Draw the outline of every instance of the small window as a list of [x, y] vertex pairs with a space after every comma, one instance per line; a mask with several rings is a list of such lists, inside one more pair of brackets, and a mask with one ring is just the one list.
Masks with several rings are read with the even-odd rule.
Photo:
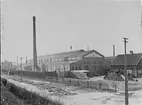
[[99, 69], [101, 69], [101, 66], [99, 66]]
[[79, 70], [81, 70], [81, 64], [79, 67]]
[[77, 60], [81, 59], [79, 58], [81, 57], [77, 57]]
[[87, 64], [91, 63], [89, 62], [91, 61], [87, 60]]
[[68, 59], [69, 60], [71, 60], [70, 56]]
[[99, 65], [101, 62], [102, 61], [99, 61]]
[[72, 70], [74, 70], [74, 66], [72, 66]]

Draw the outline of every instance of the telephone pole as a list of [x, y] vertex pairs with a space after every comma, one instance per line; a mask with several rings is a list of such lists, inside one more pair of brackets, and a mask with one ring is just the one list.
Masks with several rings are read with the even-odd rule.
[[1, 7], [2, 9], [1, 5], [2, 7], [1, 2], [3, 1], [0, 1], [0, 74], [1, 72], [1, 68], [2, 70], [1, 65], [2, 67], [1, 58], [1, 41], [2, 29], [2, 19], [1, 18], [2, 16]]
[[19, 70], [18, 63], [18, 55], [17, 58], [17, 70]]
[[115, 45], [113, 45], [113, 57], [115, 57]]
[[126, 49], [126, 45], [128, 41], [127, 42], [128, 38], [123, 38], [124, 40], [124, 47], [125, 53], [124, 60], [124, 64], [125, 78], [125, 105], [128, 105], [128, 84], [127, 71], [127, 60]]
[[20, 58], [21, 60], [21, 83], [22, 81], [22, 57]]

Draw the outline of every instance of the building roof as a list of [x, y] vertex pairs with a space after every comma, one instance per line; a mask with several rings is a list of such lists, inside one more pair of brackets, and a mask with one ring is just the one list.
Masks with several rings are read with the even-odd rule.
[[85, 52], [82, 48], [81, 50], [78, 50], [66, 52], [59, 53], [51, 54], [40, 56], [39, 55], [39, 59], [41, 57], [52, 58], [65, 57], [69, 56], [80, 53]]
[[95, 52], [101, 56], [104, 57], [103, 55], [98, 52], [94, 50], [86, 51], [82, 49], [81, 50], [77, 50], [73, 51], [65, 52], [53, 54], [40, 56], [39, 58], [43, 58], [41, 57], [48, 58], [61, 58], [62, 56], [62, 58], [66, 57], [70, 57], [83, 56], [89, 53], [94, 51]]
[[[137, 65], [140, 60], [141, 58], [142, 60], [142, 53], [137, 53], [133, 54], [127, 54], [127, 65]], [[120, 65], [124, 65], [124, 55], [118, 55], [114, 60], [112, 64], [112, 66], [115, 65], [115, 66], [118, 65], [116, 66]]]

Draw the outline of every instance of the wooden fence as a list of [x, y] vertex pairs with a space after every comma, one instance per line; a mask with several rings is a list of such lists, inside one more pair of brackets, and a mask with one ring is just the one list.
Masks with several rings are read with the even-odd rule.
[[[102, 90], [108, 90], [116, 92], [120, 86], [118, 83], [111, 83], [107, 82], [109, 83], [102, 81], [96, 81], [84, 80], [72, 78], [60, 77], [59, 77], [54, 73], [56, 72], [36, 72], [22, 71], [22, 76], [24, 76], [32, 78], [36, 78], [43, 79], [47, 81], [54, 82], [58, 82], [63, 83], [69, 85], [82, 87], [87, 88], [92, 88]], [[14, 71], [14, 73], [13, 71], [14, 75], [21, 75], [21, 71]]]
[[46, 78], [44, 78], [48, 81], [53, 82], [58, 82], [73, 86], [77, 86], [87, 88], [92, 88], [100, 90], [109, 90], [115, 92], [117, 92], [117, 83], [115, 83], [109, 84], [105, 82], [97, 81], [83, 80], [71, 78], [65, 78], [61, 77], [63, 78], [58, 77], [46, 76]]

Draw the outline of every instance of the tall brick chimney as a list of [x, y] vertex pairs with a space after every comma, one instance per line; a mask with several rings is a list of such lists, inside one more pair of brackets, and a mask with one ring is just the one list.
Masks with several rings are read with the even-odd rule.
[[36, 44], [36, 25], [35, 20], [36, 22], [36, 18], [37, 17], [33, 16], [33, 71], [36, 71], [37, 65], [37, 57]]

